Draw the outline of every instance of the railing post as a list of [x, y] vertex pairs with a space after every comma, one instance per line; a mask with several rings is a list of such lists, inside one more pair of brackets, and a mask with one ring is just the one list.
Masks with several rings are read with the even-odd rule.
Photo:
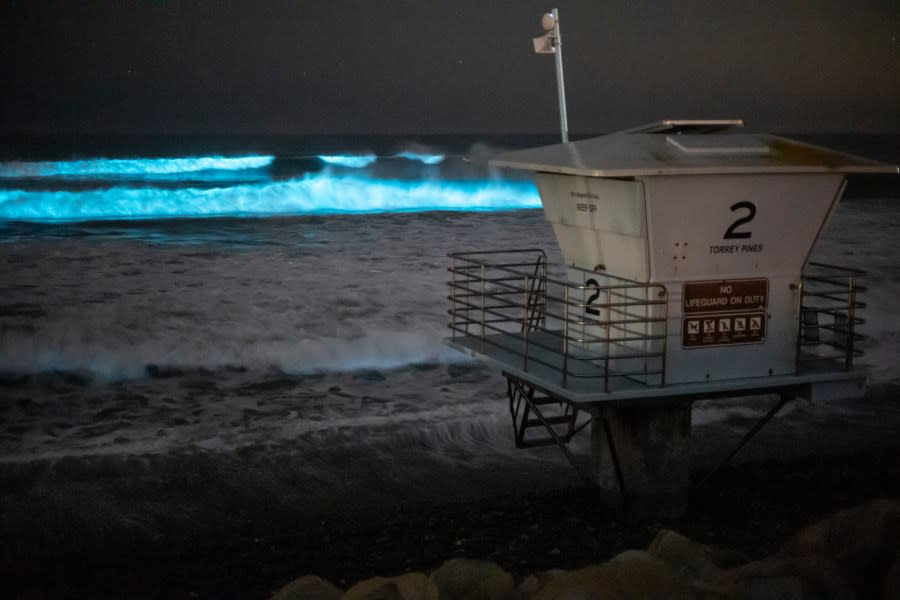
[[[605, 311], [606, 317], [606, 324], [605, 329], [606, 333], [605, 338], [604, 369], [604, 391], [609, 392], [609, 371], [610, 349], [610, 338], [612, 330], [611, 320], [612, 322], [611, 293], [611, 289], [607, 284], [606, 291], [606, 307]], [[608, 279], [604, 282], [609, 283]]]
[[855, 305], [856, 283], [856, 275], [852, 275], [849, 281], [847, 337], [845, 363], [845, 369], [848, 370], [852, 368], [853, 364], [854, 337]]
[[524, 360], [523, 369], [526, 373], [528, 370], [528, 332], [530, 327], [529, 310], [529, 279], [528, 275], [524, 275], [524, 280], [523, 295], [524, 293], [523, 314], [523, 322], [522, 326], [524, 349]]
[[792, 284], [791, 289], [796, 291], [798, 295], [796, 307], [798, 317], [798, 326], [795, 353], [795, 374], [800, 374], [801, 355], [806, 326], [803, 302], [804, 288], [802, 272], [799, 284]]
[[452, 333], [451, 335], [452, 339], [456, 338], [457, 329], [456, 314], [456, 296], [455, 267], [455, 256], [451, 254], [451, 329]]
[[563, 319], [564, 323], [563, 336], [563, 380], [562, 384], [563, 388], [567, 388], [567, 373], [568, 351], [568, 347], [569, 335], [568, 331], [569, 319], [568, 315], [569, 301], [569, 288], [567, 284], [564, 288], [564, 302]]
[[481, 269], [481, 352], [484, 353], [485, 343], [485, 266], [482, 262]]
[[546, 330], [546, 322], [547, 302], [546, 298], [547, 292], [547, 265], [545, 257], [538, 257], [541, 265], [540, 273], [541, 280], [539, 284], [539, 292], [541, 295], [541, 303], [542, 308], [541, 315], [541, 329]]
[[660, 298], [661, 296], [665, 301], [663, 307], [663, 330], [662, 359], [661, 363], [662, 367], [661, 380], [660, 386], [665, 386], [666, 366], [668, 327], [668, 305], [667, 288], [663, 287]]

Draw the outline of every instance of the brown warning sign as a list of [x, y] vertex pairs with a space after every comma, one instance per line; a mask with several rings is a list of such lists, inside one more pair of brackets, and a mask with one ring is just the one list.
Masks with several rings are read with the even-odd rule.
[[683, 283], [683, 314], [709, 313], [764, 310], [767, 306], [768, 298], [768, 280], [764, 278], [754, 279], [724, 280], [715, 281], [689, 282]]
[[682, 344], [684, 348], [760, 343], [765, 342], [766, 332], [766, 314], [761, 312], [756, 313], [718, 314], [700, 315], [683, 319]]

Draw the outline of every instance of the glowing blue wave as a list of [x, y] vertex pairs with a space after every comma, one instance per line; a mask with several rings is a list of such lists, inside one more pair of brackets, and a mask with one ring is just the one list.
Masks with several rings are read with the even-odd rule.
[[538, 191], [532, 183], [501, 181], [467, 181], [459, 182], [437, 181], [375, 180], [359, 177], [341, 177], [319, 174], [289, 181], [206, 189], [171, 189], [136, 187], [118, 187], [77, 192], [59, 191], [0, 190], [0, 219], [30, 221], [67, 221], [109, 219], [136, 219], [181, 217], [293, 215], [349, 212], [354, 213], [444, 210], [502, 210], [541, 207]]
[[332, 164], [345, 167], [354, 168], [363, 168], [371, 164], [377, 160], [376, 156], [372, 154], [365, 155], [319, 155], [318, 158], [328, 164]]
[[[351, 168], [364, 168], [375, 162], [379, 157], [371, 153], [363, 155], [319, 155], [318, 158], [326, 163]], [[427, 154], [409, 151], [405, 151], [389, 157], [390, 158], [398, 158], [420, 162], [426, 165], [435, 165], [441, 163], [446, 157], [442, 154]]]
[[427, 165], [435, 165], [441, 163], [446, 157], [442, 154], [425, 154], [408, 151], [405, 151], [395, 155], [397, 157], [420, 162]]
[[104, 175], [129, 176], [156, 175], [166, 175], [207, 171], [231, 171], [266, 168], [274, 161], [274, 156], [255, 156], [233, 157], [210, 156], [204, 157], [170, 158], [115, 159], [95, 159], [56, 161], [17, 161], [0, 163], [0, 178], [52, 177], [80, 177]]

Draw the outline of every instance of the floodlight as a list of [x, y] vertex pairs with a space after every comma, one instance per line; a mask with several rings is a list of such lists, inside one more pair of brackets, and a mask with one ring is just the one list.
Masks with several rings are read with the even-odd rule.
[[541, 22], [542, 26], [545, 31], [549, 31], [553, 29], [556, 21], [555, 16], [551, 13], [545, 13], [542, 17]]

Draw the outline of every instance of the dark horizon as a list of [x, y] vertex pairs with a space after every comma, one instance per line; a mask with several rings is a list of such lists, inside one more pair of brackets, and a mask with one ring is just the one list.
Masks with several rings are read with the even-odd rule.
[[[546, 1], [524, 0], [511, 9], [508, 3], [467, 0], [446, 4], [334, 2], [188, 2], [173, 4], [135, 3], [113, 6], [105, 2], [61, 3], [13, 0], [0, 6], [0, 66], [6, 83], [0, 106], [0, 134], [99, 133], [311, 135], [414, 135], [474, 132], [493, 136], [512, 131], [551, 135], [559, 129], [553, 58], [532, 53], [531, 38], [541, 34], [540, 15], [551, 7]], [[576, 132], [612, 131], [665, 118], [744, 118], [749, 130], [865, 133], [900, 132], [900, 78], [900, 52], [897, 45], [900, 4], [875, 0], [848, 8], [842, 2], [795, 3], [698, 0], [676, 6], [622, 1], [600, 5], [584, 0], [559, 1], [570, 129]]]
[[[63, 160], [81, 157], [198, 156], [214, 154], [233, 155], [261, 153], [287, 157], [301, 153], [354, 153], [371, 152], [381, 154], [419, 145], [437, 151], [453, 154], [467, 153], [480, 144], [485, 146], [478, 153], [559, 143], [559, 133], [469, 133], [455, 134], [437, 133], [423, 134], [237, 133], [189, 133], [185, 134], [151, 133], [50, 132], [46, 133], [0, 133], [0, 160]], [[900, 164], [900, 132], [824, 132], [767, 132], [894, 164]], [[570, 133], [570, 141], [577, 141], [606, 133]]]

